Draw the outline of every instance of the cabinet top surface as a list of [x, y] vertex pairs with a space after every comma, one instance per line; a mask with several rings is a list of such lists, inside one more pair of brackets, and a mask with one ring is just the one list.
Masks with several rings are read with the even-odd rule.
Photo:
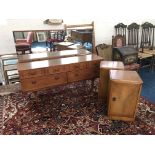
[[83, 49], [78, 49], [80, 50], [66, 50], [54, 52], [50, 52], [44, 51], [46, 52], [37, 53], [22, 55], [18, 55], [19, 62], [28, 62], [38, 60], [52, 59], [64, 57], [70, 56], [83, 55], [89, 54], [91, 53], [87, 50]]
[[18, 62], [17, 67], [19, 71], [26, 70], [34, 69], [45, 68], [53, 66], [65, 65], [70, 64], [79, 63], [89, 61], [103, 60], [103, 58], [94, 54], [91, 54], [87, 55], [75, 56], [71, 57], [61, 58], [46, 60], [36, 61], [29, 62], [19, 63]]
[[101, 68], [106, 69], [124, 69], [124, 65], [123, 62], [119, 61], [102, 61], [100, 64], [100, 69], [103, 69]]
[[136, 71], [132, 71], [120, 70], [110, 70], [110, 80], [124, 83], [133, 83], [142, 84], [143, 82], [142, 80]]

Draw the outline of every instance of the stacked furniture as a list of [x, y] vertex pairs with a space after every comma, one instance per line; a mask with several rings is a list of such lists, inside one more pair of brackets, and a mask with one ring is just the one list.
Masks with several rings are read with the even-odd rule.
[[135, 71], [128, 71], [124, 70], [124, 65], [122, 62], [116, 61], [102, 61], [100, 64], [100, 75], [99, 86], [98, 97], [108, 104], [108, 117], [113, 120], [133, 121], [134, 122], [137, 105], [139, 101], [140, 93], [141, 93], [142, 81], [137, 72]]
[[19, 76], [17, 68], [18, 58], [16, 54], [11, 54], [9, 55], [2, 55], [0, 58], [1, 58], [2, 70], [4, 82], [5, 84], [9, 84], [19, 82]]

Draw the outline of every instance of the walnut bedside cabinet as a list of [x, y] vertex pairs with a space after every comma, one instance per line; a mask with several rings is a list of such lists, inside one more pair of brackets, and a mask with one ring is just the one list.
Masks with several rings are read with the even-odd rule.
[[108, 90], [109, 76], [109, 72], [111, 69], [118, 70], [124, 70], [124, 66], [123, 62], [119, 61], [101, 61], [100, 66], [100, 77], [99, 82], [98, 97], [100, 99], [104, 99], [105, 101], [107, 100]]
[[143, 81], [141, 79], [136, 71], [110, 70], [109, 90], [109, 99], [108, 112], [108, 116], [110, 119], [117, 120], [130, 121], [134, 121], [135, 117], [135, 114], [141, 91]]

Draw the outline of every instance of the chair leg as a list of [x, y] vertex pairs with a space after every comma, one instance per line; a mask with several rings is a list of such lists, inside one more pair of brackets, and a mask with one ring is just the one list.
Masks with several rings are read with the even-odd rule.
[[25, 51], [22, 51], [22, 54], [25, 54]]
[[30, 51], [30, 55], [32, 52], [31, 47], [29, 51]]
[[151, 59], [150, 66], [150, 71], [153, 71], [154, 66], [154, 62], [155, 56], [153, 55]]

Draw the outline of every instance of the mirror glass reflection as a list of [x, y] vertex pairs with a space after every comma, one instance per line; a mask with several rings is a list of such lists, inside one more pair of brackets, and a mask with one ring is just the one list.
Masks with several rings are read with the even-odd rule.
[[64, 50], [81, 49], [86, 49], [91, 52], [93, 51], [93, 28], [91, 27], [75, 27], [77, 26], [67, 27], [67, 25], [65, 29], [53, 30], [33, 30], [17, 31], [13, 31], [14, 40], [17, 53], [18, 54], [34, 53], [39, 52], [47, 51], [51, 51], [51, 52]]

